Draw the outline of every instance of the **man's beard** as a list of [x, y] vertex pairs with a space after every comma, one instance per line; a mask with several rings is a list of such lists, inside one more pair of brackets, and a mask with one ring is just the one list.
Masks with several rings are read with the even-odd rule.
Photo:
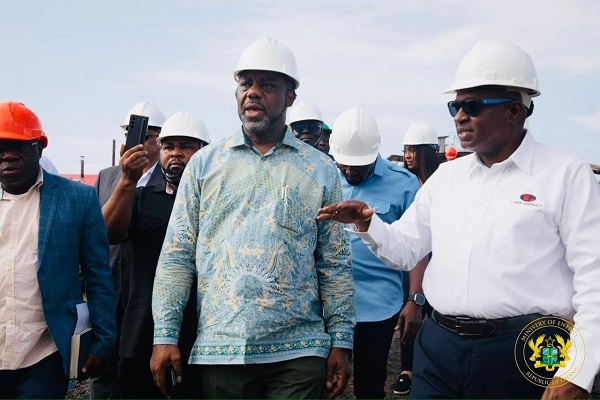
[[243, 125], [244, 130], [250, 133], [257, 135], [264, 132], [268, 132], [281, 118], [285, 119], [286, 107], [284, 106], [282, 110], [279, 114], [273, 116], [265, 114], [265, 116], [259, 121], [248, 121], [243, 111], [239, 116], [239, 117]]

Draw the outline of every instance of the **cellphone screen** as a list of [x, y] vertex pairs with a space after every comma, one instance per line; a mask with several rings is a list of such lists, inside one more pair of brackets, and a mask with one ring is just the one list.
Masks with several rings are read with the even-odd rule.
[[127, 135], [125, 147], [125, 151], [126, 151], [139, 144], [143, 144], [146, 138], [148, 126], [148, 117], [132, 114], [130, 118], [129, 124], [127, 128]]

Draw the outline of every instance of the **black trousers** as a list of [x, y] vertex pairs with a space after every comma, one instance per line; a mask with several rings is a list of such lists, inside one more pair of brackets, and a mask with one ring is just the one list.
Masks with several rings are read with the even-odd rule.
[[374, 322], [358, 322], [355, 327], [354, 336], [354, 347], [353, 351], [354, 363], [354, 393], [357, 398], [368, 398], [372, 399], [385, 397], [385, 383], [387, 376], [387, 362], [395, 327], [397, 323], [399, 313], [386, 320]]
[[[162, 394], [155, 385], [150, 367], [149, 359], [136, 359], [121, 357], [118, 368], [118, 373], [121, 384], [121, 394], [123, 399], [159, 399], [163, 398]], [[203, 390], [200, 375], [200, 367], [197, 365], [189, 365], [186, 363], [182, 363], [183, 370], [182, 383], [177, 385], [173, 390], [171, 398], [176, 399], [199, 399], [204, 398]]]
[[420, 329], [415, 342], [414, 365], [410, 398], [427, 398], [522, 398], [540, 398], [545, 388], [534, 385], [521, 374], [515, 361], [514, 348], [519, 332], [515, 332], [475, 337], [460, 336], [436, 324], [433, 320], [429, 318]]

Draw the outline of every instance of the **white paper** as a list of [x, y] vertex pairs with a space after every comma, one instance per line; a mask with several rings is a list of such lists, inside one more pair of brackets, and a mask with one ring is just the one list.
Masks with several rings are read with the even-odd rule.
[[76, 305], [77, 313], [77, 322], [74, 333], [75, 335], [79, 334], [87, 328], [91, 327], [89, 316], [89, 311], [87, 303], [84, 302]]

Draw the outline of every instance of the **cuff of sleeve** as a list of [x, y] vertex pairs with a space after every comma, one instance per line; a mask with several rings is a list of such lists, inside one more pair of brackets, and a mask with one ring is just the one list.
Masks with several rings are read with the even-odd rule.
[[348, 349], [353, 349], [353, 332], [334, 332], [330, 333], [331, 341], [331, 347], [343, 348]]
[[153, 344], [171, 344], [178, 345], [179, 330], [164, 327], [162, 328], [154, 328], [154, 339]]
[[353, 229], [345, 228], [349, 231], [353, 233], [359, 237], [364, 241], [368, 243], [375, 244], [374, 237], [376, 237], [379, 232], [384, 229], [383, 225], [385, 224], [377, 215], [375, 212], [371, 218], [371, 222], [367, 231], [365, 232], [360, 232]]
[[593, 387], [594, 381], [597, 374], [597, 368], [594, 366], [598, 364], [590, 359], [588, 354], [584, 363], [584, 364], [579, 371], [570, 371], [575, 368], [568, 369], [564, 368], [559, 368], [554, 376], [563, 378], [571, 383], [591, 392]]

